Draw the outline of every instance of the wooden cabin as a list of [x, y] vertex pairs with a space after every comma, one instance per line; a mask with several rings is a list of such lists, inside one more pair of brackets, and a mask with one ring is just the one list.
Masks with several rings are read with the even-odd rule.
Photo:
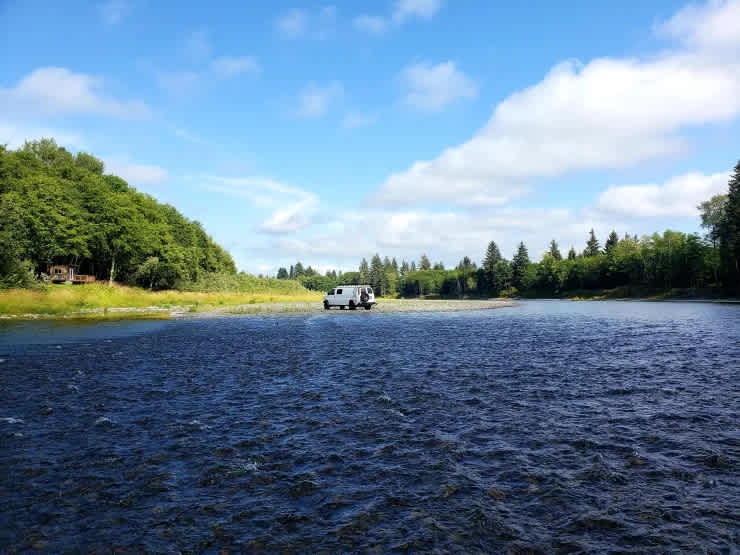
[[69, 282], [73, 284], [82, 284], [95, 282], [95, 276], [93, 275], [78, 274], [73, 266], [69, 265], [52, 265], [49, 270], [50, 279], [52, 283], [65, 283]]

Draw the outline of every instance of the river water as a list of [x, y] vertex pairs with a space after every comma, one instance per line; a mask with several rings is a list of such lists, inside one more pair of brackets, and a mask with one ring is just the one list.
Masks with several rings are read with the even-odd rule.
[[532, 301], [511, 308], [465, 313], [376, 314], [363, 311], [301, 316], [239, 317], [153, 322], [138, 321], [76, 326], [46, 323], [4, 324], [0, 335], [0, 550], [95, 551], [381, 551], [465, 552], [734, 551], [740, 543], [740, 373], [740, 306], [686, 303]]

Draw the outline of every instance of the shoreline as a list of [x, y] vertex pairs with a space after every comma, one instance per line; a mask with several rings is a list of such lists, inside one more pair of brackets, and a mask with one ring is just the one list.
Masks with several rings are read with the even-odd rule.
[[109, 321], [143, 319], [190, 319], [246, 315], [262, 316], [313, 314], [363, 314], [396, 313], [452, 312], [487, 310], [516, 306], [517, 301], [496, 299], [486, 300], [456, 300], [390, 299], [380, 301], [370, 311], [359, 309], [354, 311], [337, 309], [325, 310], [320, 302], [292, 301], [253, 303], [198, 310], [195, 305], [165, 307], [125, 307], [85, 309], [63, 313], [46, 313], [0, 314], [0, 322], [4, 321], [65, 320]]
[[516, 306], [521, 302], [540, 301], [599, 302], [603, 301], [626, 302], [681, 303], [740, 304], [740, 298], [683, 298], [679, 297], [665, 298], [633, 297], [610, 298], [598, 297], [575, 297], [527, 297], [467, 300], [449, 299], [388, 299], [379, 301], [370, 311], [360, 309], [353, 311], [334, 308], [328, 311], [324, 310], [322, 304], [317, 301], [270, 301], [213, 307], [199, 309], [197, 305], [168, 306], [92, 308], [60, 313], [40, 313], [0, 314], [0, 322], [27, 321], [102, 321], [190, 319], [232, 316], [263, 316], [315, 314], [435, 313], [458, 312], [496, 309]]

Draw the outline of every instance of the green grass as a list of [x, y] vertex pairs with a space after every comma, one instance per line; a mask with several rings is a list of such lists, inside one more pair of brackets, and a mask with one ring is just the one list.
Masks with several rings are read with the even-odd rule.
[[[0, 314], [9, 315], [37, 314], [48, 315], [61, 315], [88, 310], [115, 308], [133, 308], [144, 309], [149, 307], [164, 308], [181, 307], [191, 312], [206, 311], [219, 307], [270, 302], [319, 302], [322, 294], [303, 289], [279, 290], [260, 288], [256, 291], [177, 291], [173, 290], [161, 291], [153, 291], [117, 285], [111, 286], [104, 284], [90, 284], [88, 285], [53, 285], [40, 290], [20, 289], [0, 290]], [[129, 317], [120, 313], [113, 313], [110, 317]]]

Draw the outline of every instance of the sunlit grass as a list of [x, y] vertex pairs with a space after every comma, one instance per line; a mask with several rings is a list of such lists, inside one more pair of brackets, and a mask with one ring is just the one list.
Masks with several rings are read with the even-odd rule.
[[88, 285], [54, 285], [41, 290], [15, 289], [0, 291], [0, 314], [12, 315], [27, 314], [37, 314], [58, 315], [94, 309], [119, 308], [171, 308], [180, 307], [189, 311], [198, 311], [211, 310], [218, 307], [273, 302], [316, 302], [321, 300], [322, 294], [305, 290], [291, 293], [266, 291], [252, 292], [230, 292], [226, 291], [198, 292], [168, 290], [164, 291], [150, 291], [142, 289], [116, 285], [112, 286], [105, 284], [92, 284]]

